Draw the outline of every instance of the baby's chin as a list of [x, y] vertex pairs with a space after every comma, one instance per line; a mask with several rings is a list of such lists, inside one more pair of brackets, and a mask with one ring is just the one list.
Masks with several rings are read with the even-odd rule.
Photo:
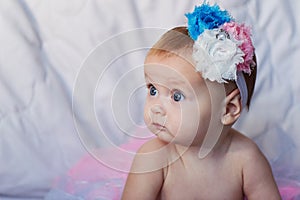
[[166, 143], [172, 143], [174, 139], [174, 136], [169, 133], [167, 129], [163, 128], [165, 129], [159, 129], [151, 127], [148, 127], [153, 134], [156, 135], [157, 138], [162, 141]]
[[156, 135], [158, 138], [159, 139], [163, 141], [164, 142], [169, 143], [173, 143], [174, 141], [174, 137], [169, 134], [168, 133], [164, 131], [159, 131], [161, 132], [156, 133]]

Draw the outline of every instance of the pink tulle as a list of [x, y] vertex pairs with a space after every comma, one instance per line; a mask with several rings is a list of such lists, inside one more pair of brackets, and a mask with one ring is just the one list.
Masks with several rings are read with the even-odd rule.
[[[96, 159], [90, 154], [86, 154], [74, 167], [69, 170], [66, 176], [61, 178], [57, 180], [55, 188], [58, 188], [66, 194], [71, 195], [76, 200], [78, 197], [89, 200], [96, 199], [119, 200], [122, 194], [123, 188], [125, 184], [127, 176], [127, 173], [118, 171], [109, 167], [104, 165]], [[285, 180], [281, 179], [277, 180], [277, 181], [281, 195], [283, 200], [291, 200], [300, 199], [300, 184], [291, 180]], [[129, 150], [135, 151], [141, 146], [143, 142], [135, 140], [119, 146], [124, 149]], [[104, 154], [107, 156], [114, 156], [108, 153], [109, 149], [104, 148], [99, 150], [99, 152]], [[130, 163], [124, 163], [124, 165], [130, 165], [131, 161], [127, 161]], [[54, 197], [60, 198], [59, 195]]]
[[[87, 153], [84, 157], [67, 172], [66, 176], [58, 178], [55, 182], [53, 190], [48, 195], [49, 199], [58, 198], [62, 199], [67, 197], [73, 200], [82, 199], [91, 200], [95, 199], [104, 200], [104, 199], [111, 200], [119, 200], [121, 196], [127, 177], [127, 173], [116, 170], [97, 159], [96, 154]], [[136, 152], [138, 149], [145, 141], [134, 140], [119, 146], [122, 149], [128, 151]], [[104, 148], [94, 151], [98, 154], [104, 155], [106, 157], [120, 157], [114, 156], [114, 151], [112, 147]], [[119, 159], [125, 171], [129, 171], [132, 160]]]
[[299, 200], [300, 198], [300, 183], [296, 181], [292, 180], [284, 179], [278, 179], [277, 182], [279, 186], [280, 193], [283, 200]]

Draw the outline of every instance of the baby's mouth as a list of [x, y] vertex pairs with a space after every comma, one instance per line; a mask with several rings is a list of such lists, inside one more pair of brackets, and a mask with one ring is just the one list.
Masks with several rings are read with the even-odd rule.
[[161, 123], [152, 123], [152, 125], [157, 131], [157, 133], [161, 131], [165, 131], [166, 129], [166, 127], [165, 126], [160, 124]]
[[161, 128], [162, 129], [166, 127], [158, 123], [153, 123], [154, 126], [158, 128]]

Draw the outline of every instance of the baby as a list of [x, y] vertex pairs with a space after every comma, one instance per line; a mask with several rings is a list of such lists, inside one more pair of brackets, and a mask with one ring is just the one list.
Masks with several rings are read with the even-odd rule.
[[144, 119], [149, 130], [157, 136], [143, 145], [139, 150], [136, 155], [123, 192], [122, 200], [135, 200], [166, 199], [170, 200], [193, 199], [215, 200], [224, 199], [273, 200], [281, 199], [280, 195], [267, 160], [252, 140], [251, 140], [231, 127], [239, 117], [243, 108], [249, 107], [256, 79], [256, 61], [248, 27], [243, 24], [236, 23], [226, 10], [221, 10], [218, 5], [211, 5], [204, 3], [192, 12], [186, 15], [188, 19], [188, 27], [177, 27], [165, 33], [155, 45], [150, 49], [145, 60], [144, 72], [148, 93], [146, 100], [144, 112]]

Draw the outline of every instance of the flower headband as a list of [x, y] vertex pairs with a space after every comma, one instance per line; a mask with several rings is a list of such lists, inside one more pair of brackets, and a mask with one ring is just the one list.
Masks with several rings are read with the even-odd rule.
[[196, 6], [193, 12], [185, 15], [188, 20], [188, 28], [189, 36], [194, 40], [193, 53], [193, 58], [196, 64], [196, 70], [202, 73], [203, 78], [222, 83], [227, 83], [227, 80], [234, 80], [236, 83], [240, 91], [242, 106], [246, 106], [248, 97], [248, 93], [246, 84], [243, 73], [251, 74], [251, 67], [255, 64], [253, 60], [254, 52], [254, 48], [251, 39], [250, 28], [243, 24], [237, 24], [226, 10], [221, 10], [219, 6], [216, 4], [212, 6], [204, 2], [201, 6]]

